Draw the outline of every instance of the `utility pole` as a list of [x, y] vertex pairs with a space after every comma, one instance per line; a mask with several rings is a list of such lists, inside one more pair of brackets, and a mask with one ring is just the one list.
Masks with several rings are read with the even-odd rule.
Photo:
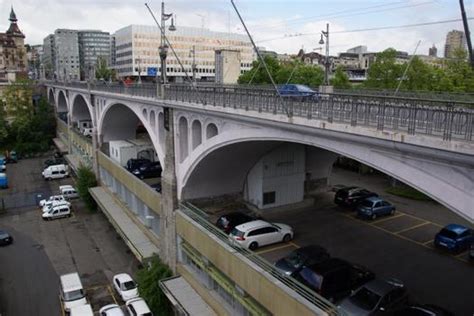
[[[321, 38], [319, 42], [321, 45], [325, 43], [326, 45], [325, 64], [325, 68], [324, 85], [329, 86], [329, 68], [330, 64], [329, 59], [329, 23], [327, 23], [327, 26], [326, 31], [321, 31]], [[323, 36], [326, 37], [326, 41], [324, 41]]]
[[467, 18], [464, 6], [464, 2], [463, 0], [459, 0], [461, 11], [464, 28], [466, 38], [467, 42], [469, 56], [471, 67], [474, 68], [474, 59], [470, 34], [468, 21]]

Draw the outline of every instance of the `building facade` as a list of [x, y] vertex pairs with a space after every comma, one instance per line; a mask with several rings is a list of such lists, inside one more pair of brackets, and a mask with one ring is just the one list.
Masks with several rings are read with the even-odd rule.
[[26, 76], [27, 68], [27, 57], [26, 50], [24, 43], [25, 36], [18, 27], [16, 15], [12, 7], [9, 18], [10, 24], [8, 30], [4, 33], [0, 33], [0, 81], [15, 81], [18, 75], [22, 75]]
[[44, 77], [48, 79], [53, 79], [56, 72], [56, 61], [55, 63], [56, 58], [55, 39], [54, 34], [51, 34], [44, 38], [43, 43], [43, 56], [41, 64], [42, 72]]
[[[177, 58], [169, 48], [166, 61], [166, 72], [169, 81], [179, 82], [183, 80], [186, 75], [179, 62], [179, 60], [190, 77], [192, 75], [193, 59], [196, 65], [196, 79], [204, 81], [214, 81], [215, 75], [215, 51], [225, 49], [240, 51], [242, 72], [250, 70], [254, 56], [251, 44], [246, 35], [212, 31], [202, 28], [179, 26], [175, 32], [167, 31], [167, 37], [177, 56]], [[115, 32], [115, 62], [113, 66], [119, 77], [138, 77], [152, 79], [161, 73], [159, 50], [161, 36], [158, 28], [153, 26], [135, 25], [130, 25]]]
[[455, 52], [458, 50], [466, 50], [466, 38], [464, 32], [457, 30], [453, 30], [449, 32], [448, 32], [446, 37], [446, 41], [444, 55], [445, 58], [454, 58], [455, 56]]
[[432, 57], [437, 57], [437, 49], [435, 45], [433, 44], [434, 45], [430, 48], [429, 49], [429, 53], [428, 55]]
[[43, 54], [43, 45], [33, 45], [31, 46], [27, 46], [27, 50], [28, 72], [28, 77], [32, 79], [39, 79], [41, 71], [40, 67]]
[[55, 74], [58, 79], [67, 81], [80, 79], [80, 60], [79, 53], [78, 30], [58, 29], [54, 31], [55, 45]]
[[99, 58], [101, 58], [107, 63], [109, 63], [110, 55], [110, 47], [111, 43], [110, 38], [110, 33], [97, 30], [79, 30], [78, 33], [79, 50], [80, 70], [80, 78], [86, 80], [90, 78], [95, 78], [95, 70]]

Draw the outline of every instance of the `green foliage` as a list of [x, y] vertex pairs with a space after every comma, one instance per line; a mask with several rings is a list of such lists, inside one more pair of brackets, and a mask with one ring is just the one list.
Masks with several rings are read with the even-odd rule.
[[32, 101], [33, 89], [33, 85], [31, 81], [27, 80], [17, 80], [14, 84], [8, 85], [5, 89], [3, 95], [5, 102], [6, 107], [5, 107], [7, 116], [11, 116], [16, 118], [25, 119], [31, 118], [33, 114], [33, 105]]
[[172, 276], [172, 272], [158, 257], [154, 257], [150, 262], [150, 266], [139, 270], [136, 275], [140, 296], [144, 298], [148, 304], [154, 316], [162, 315], [165, 316], [172, 315], [171, 307], [168, 300], [162, 291], [159, 285], [159, 281]]
[[86, 205], [90, 212], [96, 211], [97, 205], [95, 201], [89, 192], [89, 188], [97, 186], [97, 181], [93, 170], [89, 167], [82, 165], [78, 168], [77, 175], [77, 188], [79, 195]]
[[0, 150], [2, 151], [7, 148], [2, 148], [6, 145], [8, 138], [8, 125], [6, 120], [5, 109], [5, 104], [1, 99], [0, 101]]
[[397, 50], [390, 48], [378, 54], [377, 54], [375, 62], [370, 66], [368, 73], [367, 79], [364, 85], [371, 88], [390, 89], [394, 89], [397, 87], [399, 78], [401, 78], [403, 71], [402, 65], [396, 63]]
[[113, 74], [112, 70], [108, 68], [106, 58], [100, 55], [97, 59], [96, 69], [95, 73], [96, 75], [96, 79], [102, 79], [107, 81], [111, 78]]
[[[303, 84], [314, 87], [318, 86], [324, 81], [324, 73], [322, 69], [316, 66], [306, 65], [300, 62], [286, 63], [280, 63], [274, 58], [269, 56], [265, 56], [264, 59], [271, 74], [277, 84], [285, 84], [290, 78], [289, 83], [298, 84]], [[271, 80], [266, 71], [264, 65], [261, 65], [261, 61], [254, 61], [253, 66], [251, 70], [241, 75], [238, 80], [238, 84], [271, 84]]]
[[348, 76], [340, 66], [336, 70], [334, 77], [331, 80], [331, 85], [332, 85], [336, 88], [343, 89], [347, 89], [351, 88], [351, 84]]

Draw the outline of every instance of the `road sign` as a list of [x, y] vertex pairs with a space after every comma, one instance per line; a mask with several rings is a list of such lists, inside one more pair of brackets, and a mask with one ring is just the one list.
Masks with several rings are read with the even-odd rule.
[[157, 74], [157, 67], [148, 67], [147, 70], [147, 76], [156, 76]]

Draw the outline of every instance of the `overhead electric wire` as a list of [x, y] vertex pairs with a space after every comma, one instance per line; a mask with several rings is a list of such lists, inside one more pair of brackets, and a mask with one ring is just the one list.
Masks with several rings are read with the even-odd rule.
[[[355, 29], [351, 30], [335, 31], [331, 32], [331, 35], [338, 34], [351, 33], [372, 31], [392, 29], [406, 28], [426, 26], [432, 25], [443, 24], [458, 22], [462, 21], [462, 19], [451, 19], [449, 20], [444, 20], [429, 22], [410, 24], [390, 26], [384, 26], [368, 28]], [[319, 35], [321, 32], [316, 32], [312, 33], [302, 33], [291, 35], [282, 36], [261, 40], [255, 42], [261, 43], [266, 42], [288, 38], [310, 36]], [[473, 21], [474, 17], [472, 17], [467, 19]]]

